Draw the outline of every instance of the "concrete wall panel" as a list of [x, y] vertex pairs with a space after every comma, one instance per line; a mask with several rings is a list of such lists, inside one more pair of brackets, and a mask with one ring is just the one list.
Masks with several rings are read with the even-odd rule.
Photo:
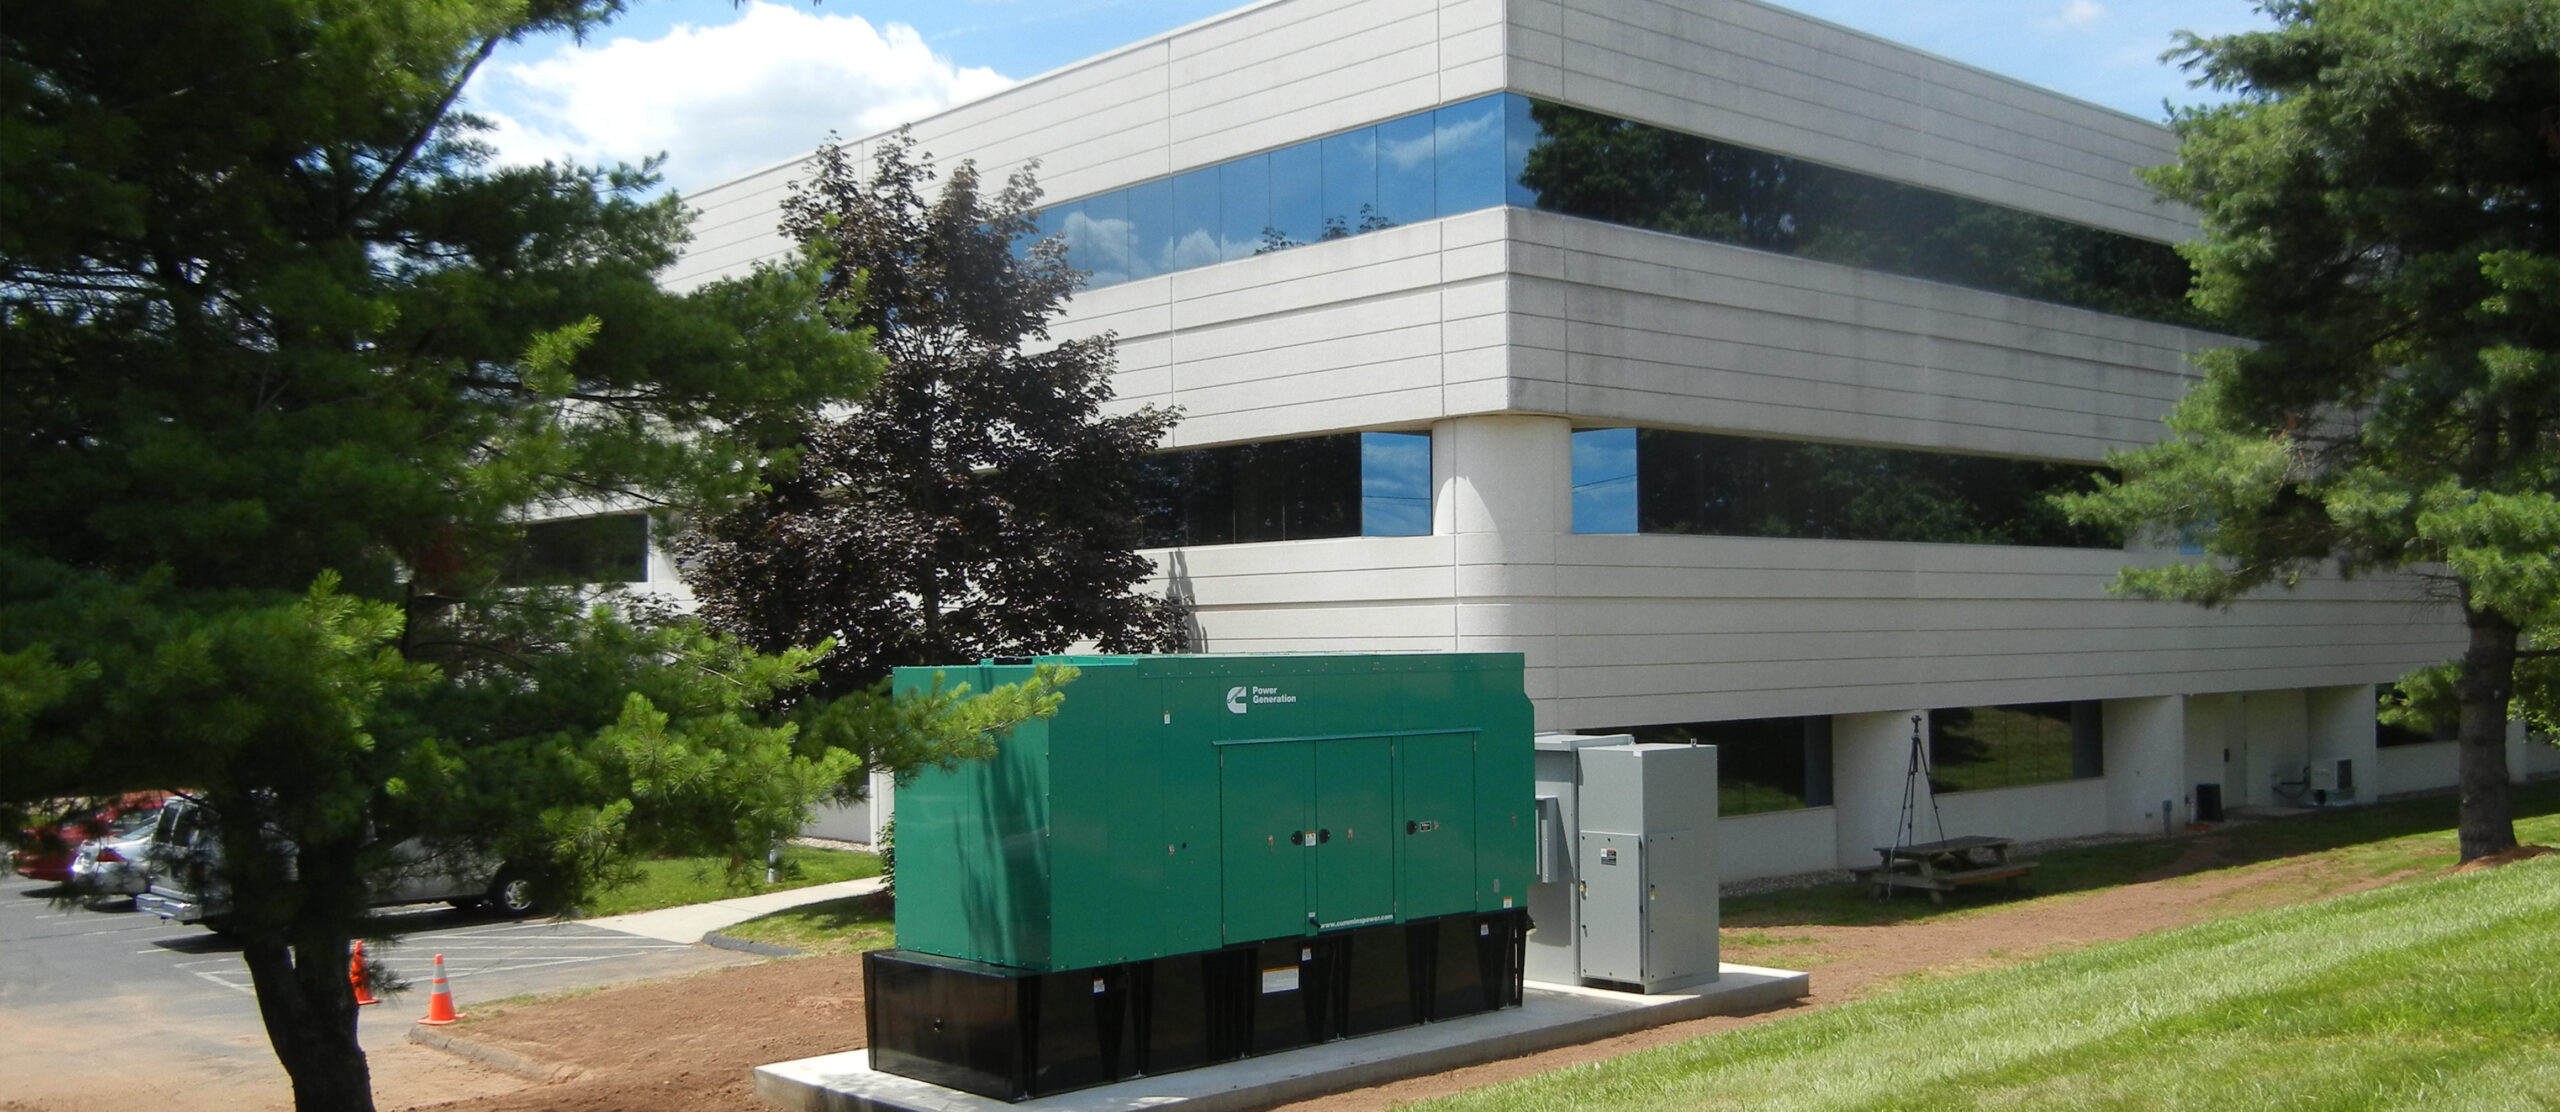
[[2315, 763], [2349, 760], [2352, 792], [2342, 796], [2332, 790], [2331, 802], [2347, 799], [2370, 800], [2375, 790], [2363, 781], [2378, 771], [2375, 690], [2371, 684], [2317, 687], [2305, 692], [2308, 740], [2308, 761]]
[[2102, 710], [2104, 780], [2107, 786], [2107, 830], [2132, 833], [2171, 832], [2185, 819], [2178, 802], [2189, 790], [2182, 782], [2185, 765], [2185, 709], [2182, 695], [2106, 700]]
[[1727, 881], [1815, 872], [1837, 868], [1842, 858], [1836, 845], [1838, 820], [1834, 808], [1824, 807], [1727, 817], [1718, 821], [1717, 834], [1722, 879]]
[[2106, 449], [2148, 444], [2163, 432], [2158, 419], [2190, 386], [2192, 353], [2229, 341], [2209, 334], [1979, 291], [1536, 212], [1513, 210], [1512, 336], [1517, 374], [1550, 378], [1586, 425], [1606, 421], [2096, 462]]
[[[1357, 539], [1192, 549], [1182, 554], [1202, 607], [1200, 622], [1218, 638], [1249, 637], [1280, 595], [1336, 605], [1473, 605], [1478, 620], [1519, 626], [1480, 628], [1470, 636], [1525, 638], [1531, 673], [1560, 694], [1540, 707], [1545, 725], [1575, 729], [1650, 723], [2071, 699], [2133, 699], [2196, 693], [2264, 691], [2388, 680], [2415, 664], [2458, 650], [2458, 633], [2440, 610], [2395, 580], [2317, 581], [2289, 594], [2245, 601], [2226, 612], [2109, 597], [2103, 586], [2128, 555], [2101, 551], [1699, 537], [1572, 536], [1533, 531], [1498, 535], [1499, 546], [1448, 547], [1461, 538]], [[1456, 530], [1450, 447], [1436, 444], [1444, 488], [1436, 504], [1444, 530]], [[2228, 726], [2190, 726], [2188, 738], [2230, 735], [2245, 752], [2249, 723], [2235, 703]], [[1382, 632], [1345, 618], [1335, 626], [1346, 649]], [[2213, 766], [2172, 775], [2174, 784], [2222, 780], [2217, 752]], [[1448, 594], [1345, 594], [1355, 582], [1377, 591], [1424, 587]], [[1304, 576], [1323, 582], [1319, 589], [1277, 587]], [[1499, 597], [1536, 606], [1482, 608]], [[1425, 574], [1423, 560], [1443, 560], [1441, 572]], [[1382, 574], [1354, 580], [1363, 563]]]
[[2377, 755], [2379, 770], [2375, 791], [2378, 797], [2449, 788], [2457, 783], [2459, 742], [2446, 741], [2379, 748]]

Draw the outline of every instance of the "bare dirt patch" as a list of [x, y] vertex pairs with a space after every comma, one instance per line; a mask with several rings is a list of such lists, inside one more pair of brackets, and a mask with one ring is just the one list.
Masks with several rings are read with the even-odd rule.
[[461, 1038], [537, 1061], [573, 1068], [575, 1076], [547, 1083], [530, 1082], [514, 1093], [448, 1102], [430, 1107], [475, 1112], [712, 1112], [769, 1110], [753, 1096], [751, 1072], [755, 1066], [862, 1047], [865, 1029], [858, 956], [787, 959], [486, 1011], [449, 1030]]
[[2459, 873], [2483, 870], [2558, 852], [2551, 847], [2535, 845], [2522, 845], [2506, 851], [2481, 857], [2454, 867], [2450, 872]]

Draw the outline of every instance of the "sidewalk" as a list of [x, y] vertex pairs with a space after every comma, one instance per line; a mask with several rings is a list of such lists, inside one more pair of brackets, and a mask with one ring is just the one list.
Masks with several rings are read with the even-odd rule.
[[881, 889], [881, 878], [871, 877], [664, 909], [580, 920], [583, 924], [607, 928], [644, 937], [689, 944], [701, 942], [706, 935], [733, 924], [771, 913], [818, 902], [867, 894]]

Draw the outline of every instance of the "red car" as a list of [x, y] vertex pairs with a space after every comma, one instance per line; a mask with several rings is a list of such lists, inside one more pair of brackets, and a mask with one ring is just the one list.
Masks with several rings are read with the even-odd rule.
[[169, 794], [163, 791], [129, 792], [104, 805], [86, 804], [72, 808], [52, 823], [23, 830], [19, 848], [12, 854], [13, 871], [33, 879], [68, 883], [71, 878], [71, 865], [81, 844], [92, 838], [110, 837], [138, 830], [152, 823]]

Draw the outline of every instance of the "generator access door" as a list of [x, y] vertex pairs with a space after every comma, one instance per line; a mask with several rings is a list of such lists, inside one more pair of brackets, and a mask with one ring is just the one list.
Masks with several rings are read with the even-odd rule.
[[1393, 921], [1396, 915], [1395, 750], [1387, 737], [1221, 744], [1220, 788], [1224, 890], [1224, 938], [1231, 943], [1307, 934], [1323, 930]]
[[1310, 743], [1292, 742], [1235, 744], [1219, 746], [1223, 879], [1223, 938], [1230, 943], [1300, 935], [1309, 931], [1309, 858], [1321, 845], [1314, 837], [1314, 751]]
[[1398, 913], [1407, 919], [1473, 912], [1477, 907], [1475, 756], [1479, 737], [1475, 731], [1405, 736], [1396, 740], [1402, 808], [1394, 835], [1401, 841]]
[[1317, 930], [1327, 930], [1395, 921], [1396, 833], [1392, 828], [1395, 798], [1395, 750], [1391, 739], [1365, 738], [1316, 741], [1317, 848], [1309, 858], [1313, 867], [1314, 901], [1312, 912]]

